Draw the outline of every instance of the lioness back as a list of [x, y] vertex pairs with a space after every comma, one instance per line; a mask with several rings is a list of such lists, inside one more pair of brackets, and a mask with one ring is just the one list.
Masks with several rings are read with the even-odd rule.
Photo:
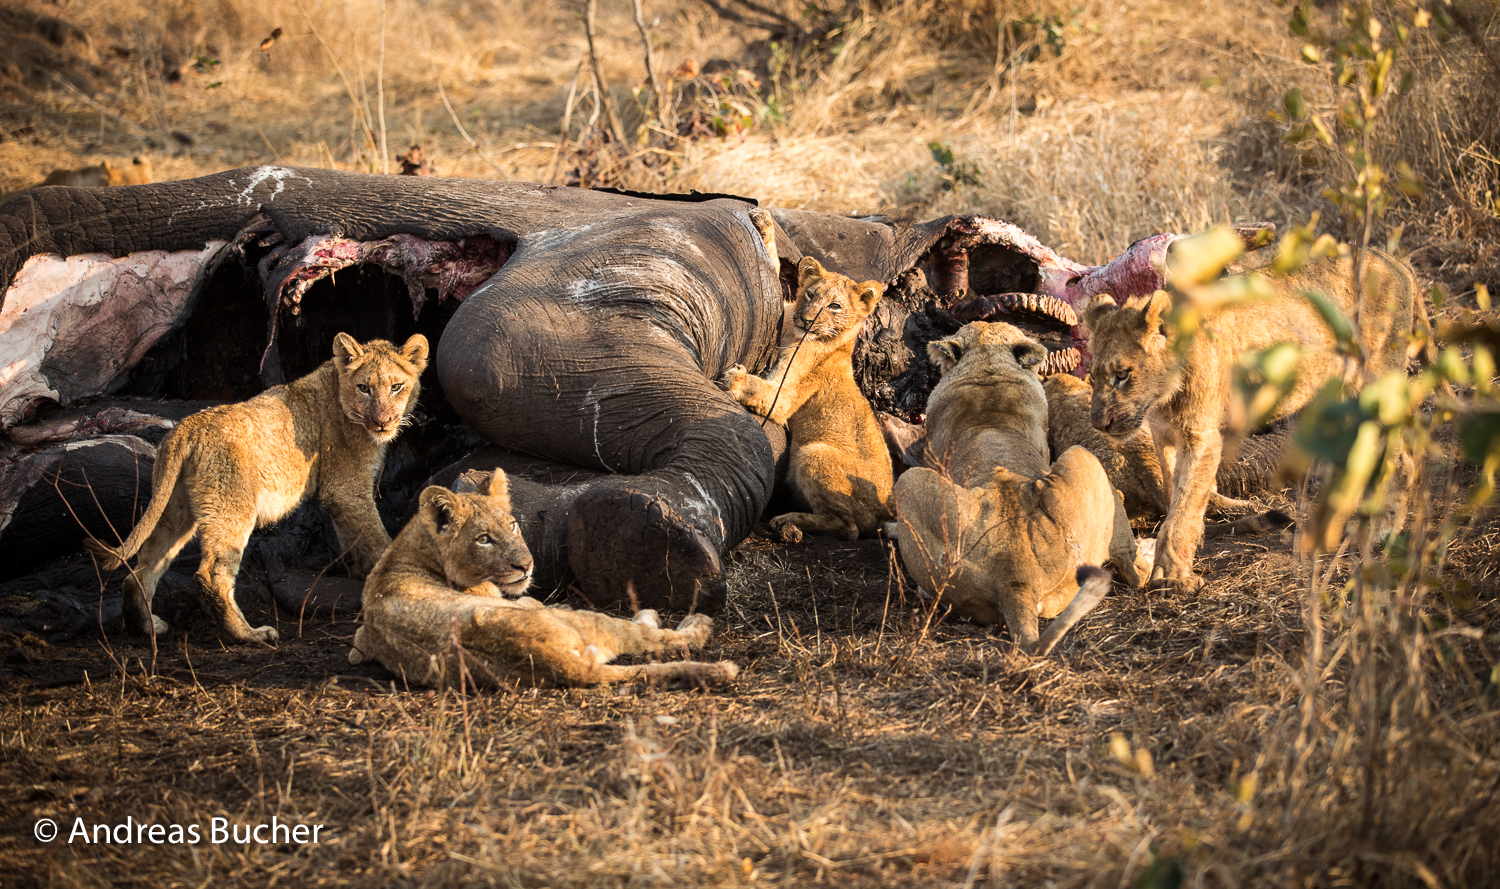
[[532, 577], [532, 559], [510, 507], [508, 478], [497, 468], [481, 492], [458, 493], [433, 485], [422, 492], [418, 513], [408, 522], [368, 577], [364, 592], [363, 624], [357, 632], [349, 659], [355, 664], [373, 658], [411, 682], [433, 686], [522, 684], [534, 686], [584, 686], [601, 682], [649, 678], [718, 682], [733, 679], [739, 670], [732, 662], [706, 663], [687, 661], [631, 666], [610, 665], [617, 656], [702, 646], [713, 623], [703, 615], [691, 615], [674, 630], [659, 629], [655, 612], [643, 611], [632, 622], [597, 613], [547, 607], [523, 595]]
[[[895, 484], [897, 519], [891, 526], [904, 565], [917, 585], [975, 622], [990, 624], [1004, 621], [1016, 643], [1026, 650], [1045, 650], [1100, 600], [1109, 583], [1096, 580], [1080, 600], [1079, 568], [1112, 561], [1127, 583], [1136, 583], [1136, 550], [1123, 506], [1097, 459], [1081, 447], [1069, 449], [1054, 462], [1048, 459], [1047, 406], [1038, 373], [1047, 351], [1010, 324], [973, 322], [953, 336], [928, 344], [929, 357], [943, 374], [928, 403], [928, 466], [907, 471]], [[1037, 619], [1066, 613], [1068, 617], [1039, 635]]]
[[275, 642], [279, 636], [273, 627], [250, 628], [234, 599], [234, 583], [244, 548], [253, 529], [284, 517], [314, 493], [329, 514], [354, 572], [361, 576], [372, 567], [389, 541], [374, 504], [373, 487], [385, 450], [416, 403], [429, 348], [424, 337], [414, 336], [400, 349], [380, 339], [361, 345], [342, 332], [334, 341], [334, 358], [300, 380], [270, 389], [245, 402], [212, 408], [184, 419], [161, 443], [153, 472], [152, 497], [139, 523], [117, 550], [93, 540], [90, 547], [113, 563], [139, 555], [137, 568], [126, 578], [124, 610], [128, 627], [146, 634], [166, 631], [166, 624], [150, 612], [156, 584], [175, 555], [197, 535], [204, 554], [196, 576], [223, 627], [238, 641]]

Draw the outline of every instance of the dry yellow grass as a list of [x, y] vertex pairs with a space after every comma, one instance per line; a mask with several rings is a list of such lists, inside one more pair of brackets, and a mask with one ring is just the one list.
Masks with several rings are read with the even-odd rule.
[[[1307, 568], [1280, 539], [1213, 545], [1203, 557], [1210, 588], [1200, 597], [1113, 595], [1045, 662], [1011, 655], [1005, 637], [929, 615], [891, 577], [878, 544], [748, 545], [731, 560], [732, 600], [713, 654], [745, 664], [744, 679], [724, 693], [598, 690], [468, 697], [411, 693], [342, 665], [352, 624], [322, 621], [274, 654], [205, 647], [43, 646], [7, 640], [9, 687], [0, 693], [0, 789], [12, 802], [0, 840], [0, 881], [22, 885], [178, 884], [616, 886], [882, 885], [1233, 886], [1485, 886], [1500, 883], [1500, 721], [1495, 706], [1497, 517], [1485, 513], [1449, 551], [1450, 599], [1422, 603], [1433, 634], [1451, 622], [1478, 632], [1435, 637], [1391, 620], [1392, 637], [1369, 644], [1337, 594], [1349, 564], [1333, 567], [1326, 621], [1328, 664], [1314, 697], [1304, 694]], [[621, 185], [747, 193], [773, 205], [921, 217], [976, 209], [1009, 218], [1076, 260], [1100, 261], [1155, 230], [1195, 230], [1225, 219], [1301, 222], [1316, 208], [1337, 156], [1288, 148], [1266, 113], [1292, 85], [1325, 111], [1331, 94], [1298, 56], [1282, 10], [1269, 3], [864, 0], [843, 19], [803, 17], [804, 3], [769, 3], [820, 37], [779, 58], [761, 30], [732, 24], [691, 0], [642, 0], [662, 75], [686, 59], [727, 59], [758, 77], [750, 129], [720, 138], [652, 141], [659, 164], [622, 167]], [[49, 77], [0, 85], [0, 192], [38, 181], [48, 170], [150, 151], [159, 177], [177, 178], [266, 161], [380, 171], [405, 146], [421, 142], [440, 174], [563, 180], [592, 107], [580, 100], [561, 158], [559, 127], [586, 48], [578, 6], [532, 0], [22, 1], [17, 7], [74, 21], [92, 42], [71, 51], [103, 72], [92, 93]], [[1389, 148], [1428, 176], [1429, 193], [1392, 211], [1421, 271], [1461, 295], [1500, 272], [1499, 74], [1461, 36], [1444, 44], [1422, 34], [1408, 52], [1422, 76], [1384, 123]], [[314, 848], [36, 845], [33, 820], [263, 821], [271, 815], [329, 825], [331, 842]], [[642, 119], [631, 91], [645, 79], [629, 3], [601, 0], [598, 21], [601, 68], [631, 133]], [[928, 142], [952, 149], [954, 169], [937, 165]], [[1385, 698], [1358, 686], [1378, 675]]]

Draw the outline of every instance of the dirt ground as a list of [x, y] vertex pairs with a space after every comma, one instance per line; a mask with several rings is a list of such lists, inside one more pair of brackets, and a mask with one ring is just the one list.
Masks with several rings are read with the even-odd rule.
[[[894, 886], [973, 885], [1173, 885], [1184, 872], [1223, 886], [1275, 877], [1288, 863], [1261, 857], [1279, 846], [1279, 812], [1236, 797], [1292, 688], [1301, 645], [1300, 566], [1283, 534], [1209, 542], [1201, 563], [1210, 585], [1201, 595], [1173, 596], [1117, 589], [1045, 660], [1014, 654], [1005, 632], [935, 615], [900, 582], [881, 541], [779, 544], [753, 537], [731, 557], [732, 597], [705, 655], [736, 660], [745, 670], [735, 684], [715, 690], [632, 687], [461, 695], [403, 688], [380, 668], [347, 664], [356, 619], [275, 615], [283, 641], [275, 650], [222, 646], [200, 627], [150, 648], [115, 631], [54, 645], [11, 644], [0, 668], [0, 791], [10, 800], [0, 830], [0, 881], [5, 885], [494, 885], [517, 886], [843, 884]], [[318, 844], [124, 844], [65, 841], [77, 825], [196, 824], [206, 841], [216, 817], [235, 825], [269, 823], [322, 824]], [[44, 845], [31, 835], [38, 818], [56, 820], [63, 835]], [[1500, 620], [1492, 597], [1471, 620], [1494, 628]]]

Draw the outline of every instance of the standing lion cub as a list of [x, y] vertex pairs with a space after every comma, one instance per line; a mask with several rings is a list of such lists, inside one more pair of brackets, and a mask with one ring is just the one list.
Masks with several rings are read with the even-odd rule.
[[777, 361], [765, 378], [751, 376], [741, 364], [726, 371], [723, 382], [728, 393], [756, 414], [788, 426], [790, 441], [790, 483], [813, 511], [787, 513], [771, 519], [771, 528], [796, 540], [802, 531], [851, 539], [873, 535], [888, 517], [893, 474], [891, 460], [873, 410], [853, 379], [852, 359], [853, 346], [862, 324], [881, 299], [884, 288], [877, 280], [858, 283], [841, 274], [826, 271], [816, 259], [806, 256], [798, 266], [798, 291], [793, 317], [801, 342], [781, 349]]
[[1313, 304], [1299, 294], [1307, 290], [1325, 295], [1348, 316], [1360, 318], [1359, 340], [1366, 354], [1366, 380], [1403, 366], [1405, 345], [1422, 299], [1411, 270], [1403, 261], [1370, 249], [1367, 265], [1377, 284], [1356, 317], [1352, 262], [1348, 257], [1311, 260], [1293, 276], [1270, 276], [1267, 280], [1277, 295], [1269, 300], [1232, 304], [1206, 317], [1203, 330], [1183, 347], [1165, 321], [1174, 301], [1166, 291], [1128, 299], [1120, 306], [1108, 295], [1095, 296], [1083, 314], [1094, 352], [1090, 373], [1092, 392], [1090, 419], [1093, 427], [1121, 442], [1149, 425], [1163, 476], [1170, 479], [1169, 508], [1158, 535], [1150, 586], [1195, 592], [1204, 582], [1192, 569], [1224, 444], [1223, 434], [1236, 360], [1244, 353], [1287, 341], [1300, 347], [1297, 380], [1269, 420], [1279, 420], [1304, 408], [1327, 381], [1343, 374], [1343, 359], [1336, 353], [1334, 336]]
[[739, 672], [736, 664], [683, 661], [627, 666], [609, 664], [617, 657], [701, 646], [711, 633], [712, 619], [700, 614], [688, 615], [675, 630], [660, 630], [655, 611], [641, 611], [630, 621], [598, 613], [549, 607], [523, 595], [532, 578], [532, 559], [511, 510], [506, 473], [496, 468], [483, 492], [459, 493], [434, 485], [421, 492], [419, 509], [380, 560], [365, 583], [362, 627], [356, 632], [349, 658], [355, 665], [373, 658], [411, 682], [442, 687], [461, 684], [461, 670], [472, 684], [490, 686], [516, 681], [531, 686], [586, 686], [602, 682], [656, 678], [714, 683], [732, 680]]
[[415, 405], [430, 347], [424, 336], [414, 335], [400, 349], [381, 339], [362, 344], [341, 332], [333, 342], [334, 357], [304, 378], [268, 390], [243, 403], [214, 407], [185, 418], [160, 444], [153, 473], [152, 498], [137, 526], [117, 550], [93, 539], [88, 545], [113, 568], [140, 552], [138, 563], [125, 582], [124, 610], [127, 627], [143, 634], [166, 632], [167, 624], [150, 612], [155, 587], [173, 558], [197, 534], [204, 554], [195, 577], [224, 628], [239, 642], [276, 643], [279, 634], [270, 626], [251, 629], [234, 598], [235, 581], [250, 533], [287, 515], [314, 493], [333, 521], [342, 547], [349, 551], [357, 577], [366, 574], [390, 542], [374, 504], [373, 489], [386, 450]]

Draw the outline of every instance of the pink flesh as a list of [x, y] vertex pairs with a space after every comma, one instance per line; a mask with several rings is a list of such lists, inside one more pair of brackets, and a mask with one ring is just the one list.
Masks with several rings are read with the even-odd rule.
[[[1063, 257], [1014, 224], [992, 219], [975, 218], [955, 221], [949, 232], [956, 237], [956, 246], [970, 250], [982, 243], [1002, 245], [1026, 256], [1036, 263], [1038, 274], [1037, 292], [1055, 297], [1069, 304], [1080, 317], [1092, 297], [1104, 292], [1122, 302], [1129, 297], [1150, 294], [1163, 287], [1166, 253], [1171, 244], [1184, 236], [1173, 233], [1157, 234], [1134, 243], [1115, 259], [1101, 266], [1086, 266]], [[1073, 341], [1081, 356], [1075, 375], [1086, 376], [1092, 358], [1087, 329], [1080, 323], [1072, 328]]]
[[278, 267], [292, 262], [295, 268], [282, 279], [275, 295], [280, 303], [298, 315], [303, 296], [313, 283], [342, 269], [365, 263], [372, 263], [402, 277], [407, 285], [415, 317], [425, 303], [427, 288], [437, 289], [440, 301], [449, 299], [464, 300], [497, 271], [509, 257], [512, 247], [483, 234], [451, 241], [433, 241], [399, 233], [379, 241], [361, 242], [332, 235], [310, 236], [281, 255], [274, 254]]
[[[1163, 233], [1137, 241], [1119, 256], [1102, 266], [1083, 267], [1080, 274], [1063, 275], [1043, 268], [1039, 288], [1040, 292], [1055, 296], [1070, 304], [1081, 318], [1089, 301], [1096, 295], [1109, 294], [1119, 302], [1134, 296], [1149, 295], [1164, 286], [1164, 272], [1167, 251], [1171, 244], [1184, 236], [1172, 233]], [[1081, 377], [1087, 374], [1092, 358], [1087, 329], [1080, 323], [1072, 329], [1074, 344], [1080, 351], [1081, 359], [1074, 373]]]
[[96, 253], [64, 258], [55, 254], [38, 254], [28, 259], [9, 286], [0, 315], [0, 431], [27, 418], [39, 403], [60, 397], [40, 369], [53, 348], [65, 348], [85, 337], [98, 338], [102, 328], [116, 345], [116, 359], [112, 367], [100, 369], [99, 391], [134, 366], [178, 321], [200, 268], [225, 242], [213, 241], [196, 251], [145, 251], [118, 258]]

